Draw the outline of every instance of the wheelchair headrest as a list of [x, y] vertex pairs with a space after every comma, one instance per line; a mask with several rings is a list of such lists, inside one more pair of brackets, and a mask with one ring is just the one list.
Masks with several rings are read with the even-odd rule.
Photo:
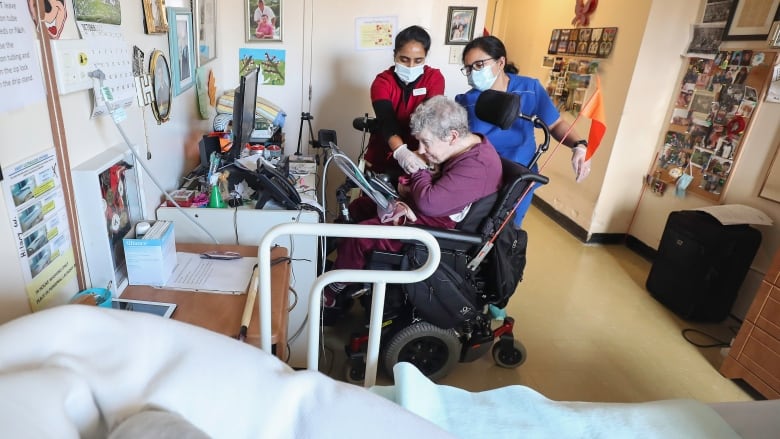
[[478, 98], [475, 105], [475, 113], [478, 118], [486, 122], [496, 125], [505, 130], [511, 127], [520, 114], [520, 96], [515, 94], [488, 89], [482, 92]]

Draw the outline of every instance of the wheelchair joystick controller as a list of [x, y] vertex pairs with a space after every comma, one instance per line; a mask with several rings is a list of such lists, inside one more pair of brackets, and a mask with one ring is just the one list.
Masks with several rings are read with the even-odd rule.
[[348, 204], [349, 200], [348, 193], [352, 188], [357, 187], [350, 181], [352, 180], [348, 180], [338, 188], [336, 194], [337, 204], [338, 202], [339, 215], [336, 221], [339, 223], [352, 223], [348, 208]]

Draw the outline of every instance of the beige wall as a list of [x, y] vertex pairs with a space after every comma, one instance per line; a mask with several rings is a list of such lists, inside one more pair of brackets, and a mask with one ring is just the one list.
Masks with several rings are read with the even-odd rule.
[[[551, 183], [536, 194], [591, 233], [628, 233], [657, 249], [668, 214], [673, 211], [711, 205], [710, 201], [690, 195], [683, 199], [675, 197], [673, 187], [661, 198], [645, 190], [641, 180], [651, 167], [671, 113], [672, 99], [679, 86], [691, 24], [699, 22], [705, 1], [641, 0], [630, 2], [601, 2], [591, 18], [590, 27], [618, 26], [619, 30], [613, 54], [600, 65], [608, 129], [602, 145], [594, 158], [592, 176], [581, 185], [574, 183], [569, 166], [569, 153], [565, 150], [558, 151], [543, 173], [551, 177]], [[553, 0], [544, 2], [498, 0], [495, 33], [507, 43], [510, 59], [518, 65], [522, 74], [545, 80], [549, 70], [540, 67], [552, 29], [572, 27], [573, 1]], [[759, 198], [758, 193], [780, 139], [780, 104], [760, 103], [722, 204], [744, 204], [763, 210], [776, 221], [780, 221], [780, 204]], [[763, 242], [740, 296], [737, 308], [745, 308], [770, 260], [780, 244], [780, 232], [777, 227], [760, 226]], [[725, 43], [724, 48], [763, 48], [763, 42]], [[578, 132], [587, 134], [588, 123], [578, 123]]]

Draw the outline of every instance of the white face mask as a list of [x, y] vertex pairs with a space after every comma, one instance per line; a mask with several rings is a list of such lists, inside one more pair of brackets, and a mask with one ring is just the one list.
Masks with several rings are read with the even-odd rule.
[[408, 67], [399, 63], [395, 63], [395, 73], [398, 77], [402, 81], [407, 84], [411, 83], [417, 79], [423, 74], [424, 63], [413, 67]]
[[498, 77], [493, 72], [492, 66], [485, 66], [480, 70], [472, 70], [468, 77], [468, 82], [470, 86], [480, 91], [484, 91], [490, 89]]

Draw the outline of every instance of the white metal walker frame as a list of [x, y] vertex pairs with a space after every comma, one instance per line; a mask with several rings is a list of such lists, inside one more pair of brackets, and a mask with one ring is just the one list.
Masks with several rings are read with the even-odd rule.
[[319, 323], [319, 319], [322, 297], [321, 291], [326, 285], [336, 282], [360, 282], [373, 284], [364, 387], [370, 387], [375, 384], [378, 364], [379, 348], [386, 289], [387, 283], [399, 284], [419, 282], [431, 276], [439, 265], [440, 259], [440, 247], [435, 238], [428, 232], [413, 227], [345, 224], [317, 224], [287, 223], [272, 227], [263, 237], [258, 248], [259, 283], [258, 283], [261, 348], [267, 352], [272, 353], [271, 326], [271, 248], [275, 239], [281, 235], [309, 235], [329, 237], [401, 239], [419, 241], [427, 247], [428, 258], [420, 268], [409, 271], [340, 269], [326, 272], [316, 278], [311, 288], [309, 303], [307, 362], [307, 370], [318, 371]]

